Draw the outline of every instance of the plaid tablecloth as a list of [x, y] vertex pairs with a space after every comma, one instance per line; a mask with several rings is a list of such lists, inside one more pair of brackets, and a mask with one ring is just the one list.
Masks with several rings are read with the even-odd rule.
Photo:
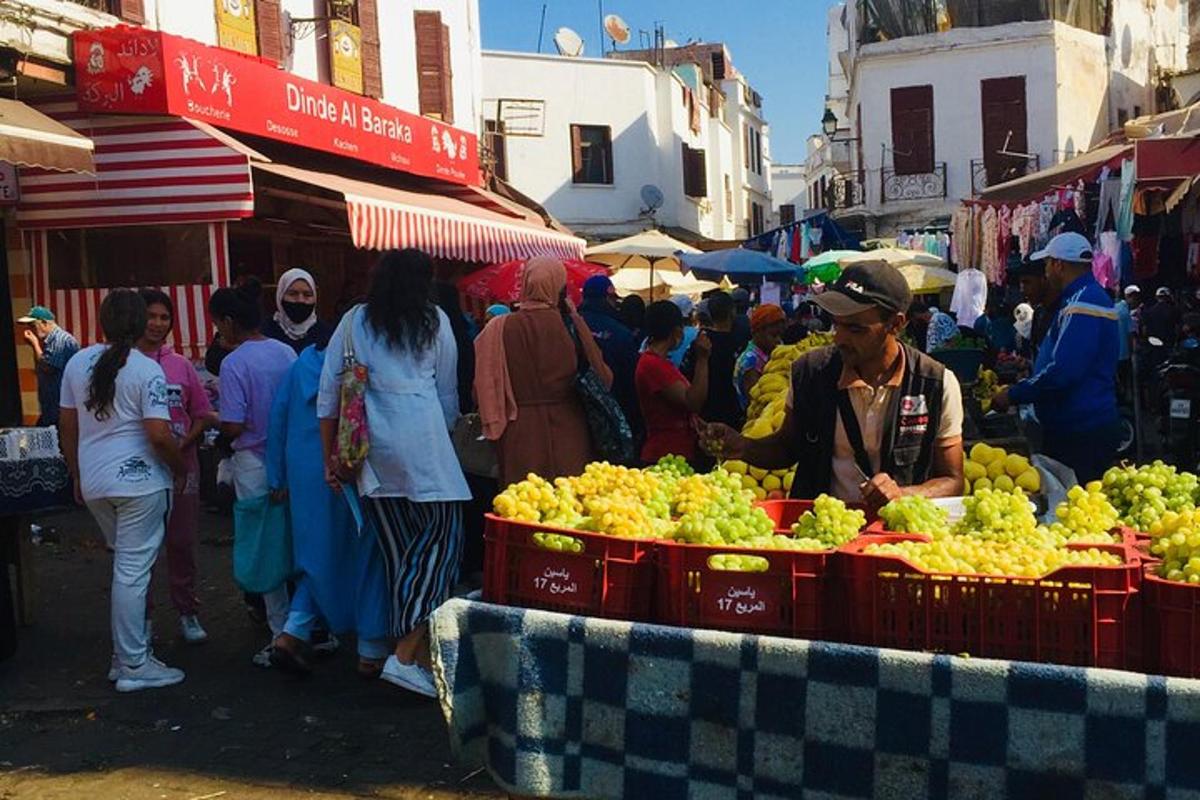
[[594, 798], [904, 798], [1080, 798], [1200, 798], [1200, 682], [1122, 672], [961, 658], [609, 621], [451, 600], [432, 619], [436, 674], [453, 745], [462, 759], [486, 765], [497, 783], [512, 793], [536, 796]]

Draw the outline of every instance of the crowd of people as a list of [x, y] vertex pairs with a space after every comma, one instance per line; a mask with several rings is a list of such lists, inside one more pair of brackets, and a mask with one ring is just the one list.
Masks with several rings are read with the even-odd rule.
[[[112, 605], [113, 658], [109, 675], [120, 692], [171, 685], [185, 676], [154, 657], [148, 615], [150, 577], [160, 549], [165, 549], [170, 596], [187, 643], [206, 640], [196, 593], [196, 541], [200, 520], [198, 447], [213, 436], [228, 455], [221, 472], [236, 493], [234, 574], [271, 638], [249, 658], [255, 665], [304, 674], [347, 633], [357, 642], [359, 674], [433, 696], [427, 619], [459, 582], [481, 569], [481, 512], [498, 488], [533, 473], [549, 479], [579, 473], [598, 453], [592, 423], [579, 386], [585, 373], [613, 399], [628, 423], [633, 462], [648, 463], [673, 454], [704, 470], [720, 458], [739, 458], [767, 470], [799, 464], [792, 495], [810, 498], [823, 492], [876, 507], [907, 492], [948, 497], [962, 492], [964, 399], [954, 372], [929, 355], [961, 335], [1032, 357], [1030, 374], [994, 398], [997, 409], [1030, 403], [1044, 425], [1043, 451], [1092, 480], [1113, 460], [1117, 364], [1150, 337], [1177, 342], [1200, 331], [1166, 294], [1142, 308], [1138, 287], [1129, 287], [1116, 305], [1092, 277], [1087, 239], [1064, 233], [1017, 272], [1025, 303], [1014, 306], [997, 297], [971, 331], [937, 308], [915, 303], [904, 277], [885, 262], [864, 262], [847, 268], [836, 282], [799, 303], [751, 305], [746, 290], [709, 292], [697, 305], [684, 296], [645, 304], [636, 295], [620, 300], [608, 276], [590, 277], [577, 310], [567, 298], [567, 270], [557, 258], [537, 257], [526, 262], [517, 304], [488, 306], [480, 326], [462, 312], [454, 286], [436, 280], [431, 257], [416, 250], [385, 252], [373, 269], [366, 297], [330, 322], [318, 315], [318, 282], [304, 269], [287, 270], [275, 285], [274, 314], [263, 320], [262, 286], [252, 278], [213, 292], [208, 311], [218, 332], [204, 362], [218, 380], [213, 398], [192, 363], [166, 345], [175, 319], [170, 297], [156, 290], [110, 292], [99, 311], [105, 342], [79, 350], [48, 309], [36, 307], [23, 319], [36, 354], [44, 421], [56, 419], [78, 498], [91, 512], [114, 553]], [[783, 428], [768, 438], [749, 440], [740, 434], [754, 387], [776, 347], [832, 326], [834, 347], [811, 350], [794, 367]], [[493, 444], [495, 468], [490, 480], [465, 475], [453, 433], [474, 414], [483, 439]], [[290, 553], [268, 546], [286, 535]]]

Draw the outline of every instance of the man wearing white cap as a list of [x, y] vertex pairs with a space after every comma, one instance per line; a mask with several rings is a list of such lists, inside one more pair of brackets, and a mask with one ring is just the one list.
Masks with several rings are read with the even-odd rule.
[[1128, 399], [1132, 390], [1132, 358], [1135, 335], [1134, 311], [1140, 303], [1140, 287], [1131, 284], [1124, 290], [1123, 296], [1114, 303], [1118, 318], [1119, 342], [1118, 371], [1118, 385], [1122, 398]]
[[1155, 303], [1145, 309], [1142, 315], [1142, 334], [1146, 337], [1153, 337], [1159, 339], [1169, 349], [1175, 345], [1182, 316], [1182, 312], [1176, 303], [1169, 288], [1160, 286], [1155, 292]]
[[1081, 482], [1098, 479], [1115, 459], [1119, 435], [1119, 419], [1116, 396], [1116, 367], [1120, 348], [1118, 318], [1112, 299], [1094, 278], [1092, 271], [1093, 250], [1087, 239], [1078, 233], [1063, 233], [1051, 239], [1046, 248], [1030, 257], [1033, 261], [1045, 260], [1047, 282], [1061, 300], [1036, 360], [1032, 376], [999, 393], [992, 406], [1002, 411], [1012, 404], [1033, 403], [1043, 430], [1043, 453], [1072, 468]]

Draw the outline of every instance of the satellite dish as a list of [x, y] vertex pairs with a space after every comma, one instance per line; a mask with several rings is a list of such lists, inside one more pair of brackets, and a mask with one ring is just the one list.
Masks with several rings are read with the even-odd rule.
[[553, 39], [557, 50], [560, 55], [567, 57], [577, 57], [583, 54], [584, 48], [584, 43], [580, 35], [570, 28], [566, 27], [562, 27], [557, 30]]
[[662, 206], [664, 202], [664, 196], [661, 190], [657, 186], [650, 184], [641, 187], [640, 196], [648, 211], [653, 212]]
[[631, 37], [631, 31], [629, 26], [619, 15], [613, 14], [609, 14], [604, 17], [603, 24], [604, 29], [616, 45], [625, 44], [629, 42]]
[[663, 43], [664, 49], [675, 49], [679, 47], [679, 44], [675, 40], [671, 39], [666, 39]]

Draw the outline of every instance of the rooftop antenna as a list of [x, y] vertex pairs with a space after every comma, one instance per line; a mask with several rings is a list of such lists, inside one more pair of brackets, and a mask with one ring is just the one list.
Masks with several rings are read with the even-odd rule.
[[600, 42], [600, 52], [602, 58], [605, 54], [604, 34], [605, 30], [605, 17], [603, 5], [603, 0], [597, 0], [598, 10], [598, 14], [600, 25], [600, 34], [599, 38]]
[[560, 55], [571, 58], [578, 57], [584, 52], [584, 42], [577, 32], [570, 28], [566, 27], [561, 27], [556, 32], [553, 38], [554, 43], [557, 50]]
[[543, 3], [541, 14], [537, 44], [537, 51], [540, 55], [542, 51], [542, 44], [548, 3]]

